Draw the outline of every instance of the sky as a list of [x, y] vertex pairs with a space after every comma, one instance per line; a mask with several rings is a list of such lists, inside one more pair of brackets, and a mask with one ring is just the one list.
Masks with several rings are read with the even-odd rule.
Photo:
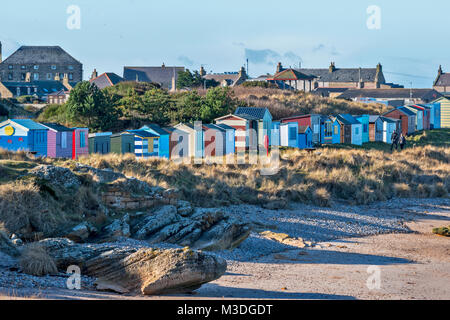
[[[157, 0], [24, 0], [19, 1], [4, 1], [0, 9], [0, 39], [3, 45], [3, 58], [7, 57], [22, 45], [59, 45], [84, 65], [84, 76], [87, 80], [95, 67], [99, 73], [112, 72], [123, 75], [123, 66], [158, 66], [164, 63], [168, 66], [184, 66], [191, 70], [198, 70], [202, 64], [207, 72], [236, 72], [249, 61], [249, 73], [251, 77], [274, 72], [278, 61], [286, 67], [328, 68], [332, 60], [338, 67], [375, 67], [380, 61], [387, 81], [401, 84], [406, 87], [431, 88], [440, 64], [445, 71], [450, 71], [450, 49], [448, 17], [450, 10], [450, 0], [421, 1], [415, 0], [367, 0], [320, 1], [286, 0], [282, 1], [250, 0]], [[369, 10], [374, 5], [378, 10]]]

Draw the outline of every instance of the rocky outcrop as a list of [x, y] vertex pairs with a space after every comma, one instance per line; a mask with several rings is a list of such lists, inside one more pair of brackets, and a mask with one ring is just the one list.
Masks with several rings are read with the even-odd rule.
[[81, 182], [78, 176], [71, 171], [71, 170], [67, 168], [54, 166], [50, 165], [39, 165], [30, 171], [29, 175], [34, 175], [41, 179], [48, 181], [55, 185], [58, 185], [64, 188], [76, 188], [80, 186]]
[[167, 243], [177, 244], [181, 246], [189, 246], [195, 249], [210, 250], [222, 250], [233, 249], [248, 237], [250, 233], [250, 228], [248, 224], [226, 215], [222, 210], [214, 209], [196, 209], [192, 214], [192, 209], [188, 210], [185, 203], [177, 209], [173, 205], [164, 206], [152, 214], [147, 216], [134, 226], [132, 236], [138, 239], [147, 241], [151, 244], [155, 244], [164, 242]]
[[76, 242], [84, 242], [90, 238], [88, 237], [94, 236], [98, 233], [97, 229], [88, 223], [84, 222], [76, 226], [67, 234], [67, 238]]
[[226, 260], [201, 252], [197, 252], [188, 248], [182, 249], [158, 249], [146, 247], [140, 248], [126, 246], [119, 243], [98, 245], [88, 244], [78, 244], [66, 239], [47, 239], [39, 242], [47, 251], [54, 260], [59, 270], [65, 271], [68, 266], [73, 265], [79, 266], [84, 274], [97, 278], [97, 290], [110, 290], [122, 293], [138, 293], [148, 295], [172, 293], [181, 293], [197, 289], [203, 284], [217, 279], [226, 272]]
[[130, 237], [131, 234], [130, 229], [130, 216], [129, 214], [125, 214], [121, 219], [116, 219], [102, 230], [103, 234], [103, 238], [113, 240], [122, 237]]

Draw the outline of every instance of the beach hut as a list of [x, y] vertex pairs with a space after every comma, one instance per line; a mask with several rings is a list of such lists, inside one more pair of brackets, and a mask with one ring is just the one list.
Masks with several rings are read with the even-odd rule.
[[366, 143], [370, 141], [369, 134], [370, 116], [368, 115], [356, 115], [358, 116], [353, 116], [355, 119], [359, 121], [362, 125], [362, 143]]
[[422, 104], [417, 104], [412, 106], [414, 108], [418, 108], [416, 109], [422, 110], [423, 114], [423, 130], [430, 130], [431, 126], [431, 110], [432, 108], [430, 106]]
[[270, 112], [267, 108], [247, 107], [240, 107], [236, 109], [234, 114], [241, 117], [246, 118], [251, 121], [255, 121], [255, 125], [251, 126], [257, 131], [258, 146], [264, 147], [267, 139], [268, 138], [270, 146], [270, 131], [272, 127], [272, 122], [273, 118]]
[[434, 123], [435, 128], [450, 128], [450, 98], [446, 97], [442, 97], [432, 102], [433, 104], [438, 105], [439, 113], [439, 119], [435, 119], [435, 125]]
[[376, 121], [375, 123], [376, 131], [376, 141], [384, 142], [388, 144], [392, 142], [392, 135], [395, 131], [400, 132], [401, 130], [401, 121], [398, 119], [390, 118], [382, 116], [379, 116]]
[[40, 123], [48, 129], [47, 136], [47, 156], [53, 158], [72, 158], [73, 129], [54, 123]]
[[420, 131], [424, 129], [423, 126], [423, 110], [420, 109], [415, 106], [405, 106], [405, 107], [416, 115], [415, 120], [415, 131]]
[[134, 150], [135, 156], [139, 159], [145, 159], [151, 157], [158, 157], [159, 153], [158, 148], [159, 150], [159, 136], [153, 133], [146, 130], [127, 130], [127, 132], [133, 134], [134, 138]]
[[280, 145], [285, 147], [289, 147], [298, 148], [298, 123], [296, 122], [289, 122], [287, 123], [282, 123], [280, 126]]
[[310, 127], [308, 126], [300, 126], [298, 129], [298, 148], [301, 149], [309, 149], [313, 148], [313, 143], [312, 141], [313, 133]]
[[341, 143], [351, 144], [358, 145], [362, 145], [362, 124], [352, 116], [348, 114], [341, 114], [336, 116], [337, 121], [341, 124]]
[[394, 109], [383, 114], [383, 116], [391, 118], [393, 118], [401, 120], [401, 127], [402, 133], [406, 136], [415, 132], [416, 120], [416, 113], [405, 107], [399, 107], [395, 109]]
[[224, 133], [225, 131], [224, 150], [224, 154], [227, 155], [234, 154], [235, 152], [235, 132], [236, 130], [232, 127], [225, 124], [216, 124], [214, 125], [220, 129], [218, 130], [223, 130]]
[[377, 121], [380, 116], [376, 115], [370, 115], [369, 118], [369, 140], [370, 142], [374, 142], [377, 141], [376, 138], [376, 119]]
[[48, 128], [29, 119], [10, 119], [0, 123], [0, 148], [16, 151], [22, 150], [34, 153], [38, 156], [47, 156], [47, 142]]
[[81, 156], [84, 156], [89, 154], [89, 143], [88, 139], [89, 133], [89, 129], [87, 128], [81, 128], [75, 127], [77, 128], [72, 128], [73, 130], [72, 141], [72, 159], [76, 159]]
[[177, 125], [176, 124], [175, 128], [187, 132], [189, 135], [189, 146], [188, 151], [189, 157], [202, 158], [204, 157], [204, 131], [202, 125], [196, 126], [198, 125], [186, 124], [181, 123]]
[[119, 154], [123, 154], [130, 153], [134, 154], [135, 150], [134, 147], [135, 143], [134, 139], [134, 135], [130, 133], [124, 132], [125, 133], [120, 133], [111, 135], [110, 138], [111, 153]]
[[321, 141], [321, 127], [323, 115], [314, 114], [310, 114], [308, 115], [304, 115], [294, 116], [286, 118], [281, 119], [282, 124], [283, 123], [292, 122], [297, 122], [298, 126], [308, 126], [312, 129], [313, 135], [313, 143], [318, 145]]
[[149, 124], [144, 126], [139, 130], [146, 130], [150, 132], [159, 136], [159, 143], [158, 156], [161, 157], [168, 159], [170, 158], [170, 133], [162, 128], [157, 124]]
[[189, 156], [189, 133], [172, 127], [163, 127], [164, 130], [169, 133], [169, 155], [170, 159], [175, 159], [184, 158]]
[[326, 117], [322, 119], [321, 130], [321, 143], [324, 144], [339, 144], [340, 142], [340, 125], [336, 118], [334, 117]]
[[441, 120], [440, 109], [440, 103], [432, 103], [428, 104], [425, 104], [430, 107], [430, 129], [439, 129], [440, 127]]
[[102, 154], [107, 154], [111, 152], [111, 140], [112, 132], [105, 132], [103, 133], [95, 133], [89, 134], [89, 153], [91, 154], [95, 153]]
[[271, 145], [274, 146], [280, 146], [280, 125], [281, 125], [280, 121], [274, 121], [272, 122], [271, 135]]

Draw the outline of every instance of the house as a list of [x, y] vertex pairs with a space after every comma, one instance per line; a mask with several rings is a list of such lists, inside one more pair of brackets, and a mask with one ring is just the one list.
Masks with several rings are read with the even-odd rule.
[[215, 119], [216, 124], [225, 124], [235, 129], [235, 142], [236, 152], [243, 152], [249, 148], [257, 149], [260, 146], [264, 147], [266, 143], [266, 139], [268, 139], [270, 144], [271, 137], [270, 136], [270, 131], [272, 127], [272, 116], [267, 108], [237, 108], [234, 114], [232, 114]]
[[89, 134], [89, 153], [91, 154], [95, 153], [102, 154], [107, 154], [111, 152], [111, 140], [112, 132], [105, 132], [103, 133], [95, 133]]
[[[27, 77], [27, 80], [23, 82], [0, 82], [0, 98], [10, 98], [22, 96], [26, 95], [35, 97], [44, 101], [48, 101], [50, 94], [58, 93], [57, 101], [55, 101], [55, 97], [51, 98], [54, 102], [59, 102], [59, 98], [63, 97], [66, 102], [69, 96], [68, 92], [76, 85], [73, 83], [69, 83], [65, 77], [62, 81], [50, 80], [52, 81], [31, 81], [29, 77]], [[63, 90], [64, 94], [60, 92]]]
[[180, 123], [174, 127], [186, 132], [189, 134], [189, 144], [188, 151], [189, 157], [202, 158], [204, 157], [204, 131], [205, 131], [201, 125], [197, 125], [187, 124]]
[[110, 137], [110, 147], [111, 153], [120, 154], [132, 153], [133, 155], [135, 152], [135, 146], [134, 135], [130, 133], [124, 132], [125, 133], [112, 134]]
[[47, 103], [50, 104], [60, 105], [64, 104], [68, 101], [70, 94], [70, 92], [66, 90], [59, 90], [61, 91], [54, 92], [47, 95]]
[[321, 134], [322, 116], [317, 114], [310, 114], [308, 115], [302, 115], [285, 118], [281, 119], [282, 124], [283, 123], [292, 122], [297, 122], [299, 127], [302, 126], [308, 126], [312, 129], [313, 135], [313, 144], [319, 144], [321, 140]]
[[89, 134], [89, 129], [87, 128], [80, 128], [76, 127], [78, 128], [71, 128], [73, 129], [72, 152], [72, 159], [78, 159], [78, 157], [88, 155], [89, 153], [89, 142], [88, 138]]
[[382, 116], [378, 116], [375, 122], [375, 141], [378, 141], [387, 143], [391, 143], [392, 141], [392, 135], [395, 131], [400, 132], [401, 130], [401, 122], [399, 119], [395, 119]]
[[245, 82], [248, 78], [244, 67], [241, 67], [240, 71], [238, 72], [229, 72], [217, 74], [202, 74], [203, 73], [201, 70], [201, 74], [203, 77], [203, 79], [208, 80], [213, 80], [220, 84], [220, 86], [225, 87], [232, 87], [237, 86]]
[[164, 158], [169, 159], [170, 157], [170, 133], [162, 128], [157, 124], [149, 124], [144, 126], [139, 130], [146, 130], [152, 133], [157, 135], [159, 137], [159, 141], [158, 156]]
[[416, 122], [416, 113], [412, 112], [412, 111], [405, 107], [400, 107], [387, 112], [382, 116], [401, 120], [401, 127], [402, 133], [406, 136], [415, 132]]
[[160, 67], [124, 67], [123, 79], [126, 81], [144, 82], [155, 83], [161, 86], [161, 87], [170, 91], [176, 91], [176, 83], [178, 79], [178, 74], [185, 71], [185, 67], [166, 66], [164, 64]]
[[438, 103], [440, 107], [440, 128], [450, 128], [450, 97], [444, 96], [446, 97], [441, 97], [438, 99], [432, 102], [434, 104]]
[[278, 81], [284, 81], [289, 87], [307, 92], [311, 92], [323, 88], [340, 88], [342, 93], [346, 89], [352, 89], [367, 88], [369, 89], [399, 87], [390, 83], [386, 83], [381, 64], [379, 64], [374, 68], [337, 68], [333, 61], [328, 68], [293, 68], [285, 69], [279, 61], [274, 77], [267, 80]]
[[73, 129], [54, 123], [40, 123], [48, 129], [47, 136], [47, 156], [53, 158], [72, 158]]
[[437, 78], [435, 80], [433, 84], [433, 89], [443, 94], [445, 94], [450, 93], [450, 73], [444, 73], [442, 69], [442, 66], [439, 66]]
[[376, 139], [376, 122], [380, 116], [374, 115], [370, 115], [369, 118], [369, 141], [372, 142], [379, 141], [377, 140]]
[[24, 82], [26, 78], [27, 74], [31, 75], [31, 81], [48, 81], [55, 80], [55, 77], [63, 78], [66, 73], [70, 82], [77, 83], [83, 80], [83, 68], [82, 63], [75, 59], [59, 46], [22, 46], [2, 62], [1, 55], [2, 46], [0, 42], [0, 81], [5, 82]]
[[433, 89], [417, 89], [395, 88], [391, 88], [389, 89], [349, 89], [336, 98], [354, 101], [366, 101], [367, 99], [371, 99], [375, 102], [386, 102], [385, 104], [391, 105], [394, 101], [396, 105], [425, 104], [434, 101], [443, 95]]
[[341, 140], [341, 126], [340, 124], [335, 117], [326, 117], [322, 119], [321, 130], [321, 144], [339, 144]]
[[356, 115], [358, 116], [353, 116], [355, 119], [359, 121], [362, 125], [362, 143], [366, 143], [369, 142], [369, 120], [370, 116], [368, 115]]
[[301, 149], [309, 149], [313, 148], [312, 135], [312, 131], [310, 127], [308, 126], [300, 126], [298, 129], [298, 148]]
[[416, 115], [415, 131], [418, 131], [423, 130], [423, 110], [420, 109], [413, 106], [405, 106], [405, 107]]
[[102, 89], [113, 86], [119, 83], [124, 81], [124, 78], [123, 78], [116, 74], [111, 72], [102, 73], [99, 77], [95, 68], [91, 76], [90, 83], [92, 83], [96, 85], [99, 89]]
[[134, 135], [134, 142], [135, 156], [139, 159], [145, 159], [151, 157], [159, 157], [159, 136], [146, 130], [127, 130], [127, 132]]
[[169, 151], [170, 159], [176, 159], [185, 158], [189, 157], [189, 134], [185, 131], [171, 127], [163, 127], [164, 130], [169, 133]]
[[10, 119], [0, 123], [0, 148], [16, 151], [22, 150], [34, 153], [38, 156], [47, 156], [47, 136], [48, 128], [29, 119]]
[[341, 114], [336, 116], [336, 120], [338, 121], [341, 126], [341, 143], [358, 145], [362, 145], [362, 124], [352, 116], [348, 114]]

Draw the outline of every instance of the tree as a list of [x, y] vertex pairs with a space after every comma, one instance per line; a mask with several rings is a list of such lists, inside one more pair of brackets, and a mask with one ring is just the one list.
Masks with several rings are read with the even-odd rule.
[[67, 110], [69, 118], [73, 121], [86, 125], [91, 129], [96, 130], [107, 130], [111, 128], [116, 124], [120, 114], [119, 110], [115, 106], [111, 96], [106, 95], [94, 84], [87, 81], [79, 82], [72, 90], [67, 105]]
[[200, 109], [201, 119], [205, 122], [212, 122], [216, 118], [227, 114], [233, 112], [237, 104], [236, 100], [233, 96], [231, 90], [228, 88], [224, 88], [218, 87], [208, 90], [203, 100], [203, 103]]
[[178, 73], [177, 84], [176, 83], [177, 89], [189, 88], [193, 88], [200, 87], [202, 84], [202, 78], [198, 71], [194, 71], [194, 73], [192, 73], [189, 69], [185, 69], [187, 70]]

